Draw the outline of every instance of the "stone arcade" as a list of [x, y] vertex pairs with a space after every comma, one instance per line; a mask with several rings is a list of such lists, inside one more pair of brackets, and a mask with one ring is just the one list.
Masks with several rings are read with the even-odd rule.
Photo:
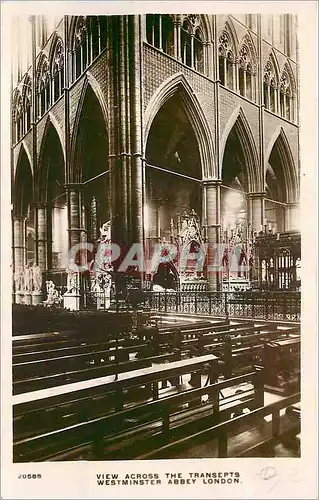
[[[92, 273], [90, 263], [95, 262], [98, 243], [107, 238], [127, 251], [133, 244], [141, 244], [147, 256], [155, 244], [171, 243], [197, 251], [202, 244], [225, 246], [221, 257], [222, 269], [212, 273], [189, 268], [182, 272], [176, 262], [160, 266], [151, 272], [138, 272], [133, 281], [126, 277], [125, 287], [142, 285], [146, 290], [213, 291], [240, 291], [260, 289], [298, 290], [300, 283], [297, 276], [300, 267], [298, 119], [296, 16], [227, 15], [146, 14], [148, 15], [36, 17], [17, 21], [15, 29], [23, 29], [27, 38], [17, 38], [17, 55], [14, 59], [12, 98], [13, 259], [14, 275], [13, 302], [28, 304], [59, 304], [71, 309], [87, 307], [109, 308], [112, 293], [120, 294], [123, 278], [115, 275], [123, 255], [108, 269]], [[80, 263], [85, 272], [73, 272], [72, 262]], [[240, 267], [232, 271], [233, 254]], [[92, 249], [73, 253], [79, 248]], [[295, 234], [291, 240], [284, 234]]]

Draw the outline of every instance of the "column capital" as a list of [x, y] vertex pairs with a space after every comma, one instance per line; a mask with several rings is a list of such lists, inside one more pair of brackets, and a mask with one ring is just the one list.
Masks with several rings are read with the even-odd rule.
[[220, 179], [205, 179], [202, 181], [202, 185], [206, 187], [214, 186], [214, 187], [223, 185], [222, 184], [222, 180]]
[[13, 221], [22, 222], [26, 221], [27, 217], [23, 215], [14, 215], [13, 217]]
[[260, 192], [252, 192], [248, 193], [248, 196], [253, 199], [256, 198], [265, 198], [266, 196], [266, 192], [264, 191]]
[[66, 183], [68, 184], [64, 184], [65, 189], [69, 191], [76, 190], [82, 190], [83, 188], [83, 184], [81, 183]]
[[43, 209], [47, 208], [47, 203], [45, 202], [36, 202], [35, 205], [36, 208], [39, 209]]

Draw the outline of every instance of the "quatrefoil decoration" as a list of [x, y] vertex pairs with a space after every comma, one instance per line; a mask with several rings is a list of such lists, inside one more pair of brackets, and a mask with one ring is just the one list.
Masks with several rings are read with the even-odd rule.
[[189, 22], [190, 21], [193, 25], [194, 26], [195, 26], [197, 18], [198, 17], [194, 14], [192, 14], [188, 15]]
[[220, 44], [224, 46], [226, 49], [229, 43], [229, 38], [227, 33], [225, 32], [223, 32], [220, 37], [219, 40]]

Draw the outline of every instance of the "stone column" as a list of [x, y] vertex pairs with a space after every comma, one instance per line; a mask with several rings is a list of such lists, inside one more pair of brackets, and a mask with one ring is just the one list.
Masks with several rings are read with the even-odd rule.
[[220, 241], [220, 192], [221, 180], [208, 180], [203, 182], [204, 217], [207, 227], [207, 241], [208, 245], [207, 258], [208, 265], [207, 272], [207, 277], [209, 284], [210, 290], [218, 290], [220, 282], [220, 268], [222, 255], [219, 255], [220, 251], [219, 245]]
[[80, 184], [67, 184], [66, 187], [67, 191], [68, 207], [68, 234], [69, 250], [70, 250], [83, 241], [82, 234], [84, 230], [82, 226], [82, 205], [81, 201], [82, 191], [81, 193], [82, 187]]
[[[82, 270], [86, 263], [86, 253], [80, 252], [80, 244], [83, 243], [82, 212], [82, 184], [70, 183], [65, 186], [67, 191], [68, 211], [68, 243], [70, 255], [69, 263], [67, 263], [68, 279], [68, 291], [64, 294], [63, 299], [64, 308], [72, 310], [77, 310], [81, 308], [81, 295], [83, 285], [81, 277], [81, 271], [76, 270], [72, 265], [73, 264], [80, 265]], [[74, 258], [74, 262], [70, 261]]]
[[252, 226], [254, 232], [258, 233], [263, 230], [264, 218], [264, 201], [265, 193], [249, 193], [249, 220]]
[[191, 44], [190, 48], [191, 54], [191, 67], [194, 68], [195, 66], [195, 59], [194, 55], [195, 57], [194, 51], [195, 53], [194, 48], [194, 36], [195, 35], [191, 34]]
[[13, 249], [14, 269], [16, 270], [20, 267], [24, 268], [26, 259], [26, 233], [25, 229], [26, 219], [24, 216], [17, 216], [13, 218]]
[[289, 203], [286, 209], [286, 213], [285, 230], [290, 231], [297, 230], [295, 231], [300, 231], [300, 207], [298, 203]]
[[159, 49], [162, 50], [163, 50], [163, 45], [162, 41], [163, 43], [162, 36], [162, 16], [160, 13], [159, 18]]
[[37, 259], [37, 263], [41, 270], [45, 271], [47, 267], [47, 208], [45, 203], [40, 203], [36, 205], [37, 236], [36, 241]]
[[[26, 253], [26, 232], [25, 230], [26, 218], [22, 216], [17, 216], [13, 218], [13, 254], [14, 274], [14, 278], [18, 276], [22, 276], [24, 272], [25, 267]], [[24, 303], [24, 290], [18, 290], [17, 282], [15, 282], [15, 301], [17, 304]]]
[[178, 33], [179, 31], [180, 25], [178, 22], [174, 22], [174, 57], [177, 59], [179, 59], [179, 37]]

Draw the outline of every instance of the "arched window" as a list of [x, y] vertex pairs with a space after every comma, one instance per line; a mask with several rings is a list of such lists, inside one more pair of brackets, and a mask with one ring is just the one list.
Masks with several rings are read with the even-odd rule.
[[91, 64], [94, 59], [104, 50], [107, 44], [107, 18], [104, 16], [88, 16], [86, 20], [88, 37], [88, 64]]
[[101, 44], [100, 31], [100, 27], [98, 19], [96, 16], [92, 16], [91, 20], [90, 21], [90, 35], [91, 39], [90, 48], [90, 55], [91, 60], [94, 60], [99, 54], [101, 50], [100, 46]]
[[245, 94], [245, 73], [244, 69], [240, 66], [238, 72], [239, 90], [240, 95], [244, 96]]
[[219, 77], [223, 85], [232, 89], [234, 86], [234, 54], [230, 40], [230, 36], [226, 30], [224, 30], [221, 35], [219, 39]]
[[85, 20], [83, 17], [79, 17], [76, 26], [74, 35], [73, 54], [73, 79], [77, 79], [82, 73], [87, 66], [88, 62], [88, 43], [87, 28]]
[[294, 85], [293, 76], [287, 64], [285, 64], [281, 77], [280, 82], [280, 115], [290, 121], [294, 121]]
[[268, 85], [265, 80], [263, 83], [263, 93], [264, 105], [267, 109], [268, 108], [269, 98], [269, 85]]
[[219, 55], [219, 78], [222, 85], [225, 85], [225, 66], [224, 61], [225, 63], [225, 58], [221, 55]]
[[171, 56], [174, 56], [174, 24], [172, 19], [170, 15], [162, 15], [162, 47], [164, 52]]
[[270, 108], [268, 109], [274, 113], [276, 113], [276, 90], [277, 90], [276, 86], [276, 82], [274, 78], [272, 78], [270, 84], [269, 95], [270, 93]]
[[107, 44], [107, 16], [87, 16], [86, 18], [79, 16], [76, 22], [73, 35], [72, 48], [72, 70], [73, 80], [77, 79], [83, 72], [105, 48]]
[[64, 50], [62, 41], [58, 40], [55, 47], [51, 64], [52, 64], [51, 68], [53, 85], [53, 102], [56, 102], [62, 94], [64, 86]]
[[147, 42], [152, 45], [161, 50], [169, 55], [174, 56], [174, 24], [171, 15], [151, 14], [146, 14], [146, 28]]
[[286, 112], [285, 92], [285, 88], [283, 84], [281, 84], [280, 87], [280, 95], [279, 93], [280, 99], [280, 115], [285, 118]]
[[200, 31], [198, 27], [195, 32], [194, 43], [194, 49], [195, 69], [199, 72], [204, 73], [204, 50], [201, 32]]
[[232, 90], [234, 87], [234, 56], [232, 52], [230, 51], [229, 50], [227, 56], [226, 60], [227, 82], [227, 87], [231, 88]]
[[37, 88], [38, 96], [38, 113], [39, 117], [43, 115], [47, 110], [50, 106], [51, 99], [50, 76], [49, 67], [47, 59], [44, 57], [40, 63], [40, 68]]
[[22, 137], [24, 133], [23, 118], [23, 105], [21, 95], [19, 95], [16, 102], [15, 115], [15, 134], [16, 142], [18, 142]]
[[160, 49], [161, 48], [160, 43], [160, 27], [161, 15], [153, 14], [147, 14], [146, 17], [146, 25], [147, 39], [148, 43]]
[[276, 74], [274, 63], [270, 57], [265, 65], [264, 74], [264, 81], [263, 85], [264, 95], [264, 100], [265, 108], [273, 112], [273, 113], [277, 113], [278, 105], [277, 99], [278, 87], [278, 83], [277, 72]]
[[30, 129], [31, 125], [31, 107], [30, 100], [28, 97], [25, 102], [25, 118], [26, 128], [26, 132]]
[[249, 62], [247, 65], [246, 72], [246, 97], [249, 99], [254, 100], [254, 96], [253, 79], [253, 71], [252, 66]]
[[24, 114], [24, 118], [25, 134], [31, 127], [31, 80], [29, 76], [27, 76], [24, 81], [23, 86], [23, 102]]
[[190, 23], [186, 20], [185, 20], [182, 26], [181, 32], [181, 36], [182, 58], [182, 62], [186, 65], [191, 67], [192, 65], [192, 50], [191, 33], [190, 35], [191, 30]]
[[[191, 14], [182, 17], [182, 21], [179, 20], [174, 26], [173, 15], [151, 14], [146, 14], [146, 39], [148, 43], [171, 56], [175, 56], [186, 65], [202, 73], [206, 72], [204, 45], [204, 40], [203, 29], [201, 25], [201, 20], [200, 16]], [[180, 53], [177, 53], [177, 46]]]
[[255, 77], [256, 73], [255, 69], [256, 65], [256, 56], [254, 48], [251, 40], [248, 35], [244, 37], [239, 53], [238, 62], [238, 81], [239, 93], [243, 96], [251, 100], [255, 100]]

